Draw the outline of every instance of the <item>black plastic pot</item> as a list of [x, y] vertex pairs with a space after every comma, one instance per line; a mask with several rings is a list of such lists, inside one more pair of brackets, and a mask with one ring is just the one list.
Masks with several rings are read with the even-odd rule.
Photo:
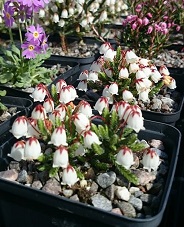
[[[91, 56], [85, 57], [77, 57], [63, 56], [52, 54], [51, 59], [53, 58], [58, 60], [59, 61], [64, 57], [69, 61], [74, 61], [79, 63], [81, 72], [84, 70], [88, 70], [93, 62], [94, 61], [100, 56], [98, 49], [94, 51], [94, 52]], [[67, 36], [66, 39], [67, 43], [70, 44], [77, 41], [78, 42], [82, 41], [87, 44], [95, 44], [100, 47], [100, 46], [103, 42], [94, 37], [82, 37], [82, 39], [76, 36]], [[61, 42], [60, 39], [59, 34], [49, 35], [49, 40], [50, 42], [54, 42], [57, 44]], [[109, 41], [114, 49], [116, 46], [116, 40], [114, 39], [109, 39], [105, 41]]]
[[7, 120], [1, 123], [0, 124], [0, 132], [1, 136], [0, 141], [3, 140], [4, 136], [5, 136], [5, 132], [10, 129], [13, 122], [17, 117], [18, 116], [20, 116], [24, 115], [28, 116], [32, 108], [33, 104], [31, 100], [24, 98], [15, 97], [9, 96], [4, 96], [0, 98], [0, 100], [3, 104], [9, 108], [12, 107], [17, 107], [17, 113], [11, 117]]
[[[2, 216], [0, 220], [3, 227], [13, 227], [11, 226], [28, 227], [50, 227], [54, 226], [61, 227], [84, 227], [88, 226], [90, 227], [94, 226], [109, 227], [155, 227], [160, 224], [167, 205], [168, 200], [172, 185], [177, 162], [177, 160], [180, 144], [181, 134], [175, 127], [165, 124], [145, 120], [145, 126], [146, 130], [141, 131], [138, 138], [147, 140], [152, 139], [157, 139], [162, 140], [169, 158], [169, 167], [166, 181], [163, 185], [163, 193], [160, 202], [159, 209], [155, 216], [144, 219], [139, 218], [135, 219], [129, 218], [89, 206], [60, 196], [56, 196], [33, 188], [2, 179], [0, 179], [0, 212]], [[0, 153], [1, 165], [5, 167], [8, 161], [7, 153], [9, 152], [12, 137], [10, 140], [5, 142], [1, 147]]]
[[[48, 83], [48, 88], [50, 87], [52, 83], [54, 83], [56, 83], [58, 80], [63, 79], [68, 83], [66, 84], [72, 84], [77, 80], [80, 70], [79, 65], [80, 64], [75, 61], [70, 61], [65, 58], [66, 57], [61, 57], [59, 61], [56, 57], [51, 57], [53, 58], [50, 58], [44, 62], [43, 66], [48, 68], [60, 63], [61, 67], [67, 67], [67, 66], [71, 67], [70, 69], [65, 72], [58, 75], [53, 81], [53, 82], [49, 84]], [[20, 89], [16, 88], [12, 88], [7, 86], [3, 84], [0, 84], [0, 89], [3, 89], [7, 91], [7, 95], [17, 97], [21, 97], [29, 99], [31, 99], [30, 97], [30, 93], [28, 92], [23, 91]]]

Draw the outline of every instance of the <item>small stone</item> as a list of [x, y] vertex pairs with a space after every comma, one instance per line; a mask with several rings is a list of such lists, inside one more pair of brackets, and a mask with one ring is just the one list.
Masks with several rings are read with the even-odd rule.
[[111, 211], [112, 209], [112, 204], [110, 200], [109, 200], [105, 197], [99, 194], [97, 194], [91, 197], [91, 198], [93, 206], [97, 208], [103, 209], [107, 211]]
[[18, 173], [17, 170], [13, 169], [9, 170], [8, 170], [0, 172], [0, 178], [4, 178], [4, 179], [12, 181], [16, 181], [18, 177]]
[[42, 185], [41, 181], [37, 180], [32, 183], [32, 187], [37, 189], [41, 189], [43, 185]]
[[66, 197], [71, 197], [73, 193], [73, 190], [71, 189], [63, 189], [63, 195]]
[[97, 183], [93, 181], [92, 183], [89, 191], [90, 191], [92, 195], [96, 194], [96, 192], [97, 192], [99, 187]]
[[114, 184], [110, 185], [107, 189], [106, 187], [105, 193], [110, 200], [113, 201], [115, 192], [115, 188], [116, 188]]
[[122, 215], [122, 213], [120, 209], [121, 208], [113, 208], [111, 212], [117, 214]]
[[102, 188], [106, 188], [108, 187], [114, 183], [116, 179], [116, 175], [115, 172], [111, 171], [110, 172], [104, 173], [101, 174], [97, 176], [97, 182]]
[[118, 198], [122, 200], [127, 201], [130, 199], [130, 195], [131, 195], [127, 188], [126, 187], [116, 186], [116, 188], [115, 193]]
[[27, 181], [27, 171], [26, 170], [22, 170], [18, 175], [17, 182], [22, 183], [26, 183]]
[[61, 187], [60, 183], [53, 178], [49, 180], [48, 180], [42, 189], [42, 190], [53, 194], [58, 195], [61, 193]]
[[80, 202], [78, 201], [80, 201], [78, 195], [76, 194], [72, 196], [71, 195], [70, 199], [76, 201]]
[[131, 196], [128, 202], [133, 205], [135, 209], [139, 211], [142, 210], [143, 205], [142, 200], [133, 196]]
[[150, 194], [145, 194], [147, 193], [143, 194], [140, 196], [140, 198], [142, 201], [143, 202], [147, 204], [151, 204], [152, 200], [153, 200], [154, 196]]
[[15, 161], [11, 161], [9, 165], [10, 170], [11, 169], [14, 169], [18, 171], [20, 170], [20, 166], [19, 162]]
[[135, 218], [136, 216], [136, 211], [134, 207], [132, 206], [133, 205], [127, 202], [123, 201], [121, 202], [120, 202], [117, 204], [118, 206], [121, 210], [124, 216], [132, 218]]

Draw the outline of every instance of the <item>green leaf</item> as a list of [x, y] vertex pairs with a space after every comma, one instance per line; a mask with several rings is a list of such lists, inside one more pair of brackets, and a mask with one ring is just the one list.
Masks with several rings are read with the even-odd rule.
[[49, 171], [49, 177], [51, 178], [55, 177], [58, 173], [59, 169], [59, 167], [55, 167], [55, 168], [52, 167]]
[[95, 143], [93, 143], [91, 147], [94, 153], [98, 155], [101, 155], [105, 152], [103, 148], [99, 145]]

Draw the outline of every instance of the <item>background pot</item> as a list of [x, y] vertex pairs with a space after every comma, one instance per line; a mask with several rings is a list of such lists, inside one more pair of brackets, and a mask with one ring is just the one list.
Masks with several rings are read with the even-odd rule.
[[[62, 67], [60, 68], [64, 68], [71, 67], [63, 73], [58, 74], [58, 76], [49, 84], [46, 86], [50, 87], [52, 83], [56, 83], [58, 80], [62, 79], [66, 81], [68, 85], [69, 84], [73, 84], [77, 79], [80, 72], [79, 63], [75, 61], [70, 61], [64, 57], [61, 57], [59, 61], [57, 58], [52, 57], [44, 62], [43, 66], [48, 68], [58, 64]], [[13, 88], [3, 84], [0, 84], [0, 89], [3, 89], [7, 91], [7, 95], [17, 97], [21, 97], [33, 100], [32, 99], [30, 96], [31, 93], [29, 92], [24, 91], [21, 89], [17, 88]]]
[[[25, 226], [25, 222], [27, 227], [38, 227], [42, 226], [46, 227], [59, 226], [73, 226], [77, 227], [90, 226], [88, 227], [96, 226], [117, 227], [121, 226], [126, 227], [155, 227], [159, 225], [162, 219], [168, 200], [176, 167], [181, 137], [181, 133], [175, 127], [165, 124], [145, 120], [145, 126], [146, 130], [140, 131], [139, 138], [147, 140], [154, 139], [162, 140], [169, 158], [169, 163], [170, 163], [166, 181], [165, 182], [158, 212], [152, 217], [144, 219], [139, 218], [135, 219], [129, 218], [105, 211], [77, 202], [61, 197], [57, 196], [38, 190], [2, 179], [0, 179], [0, 209], [2, 216], [2, 226], [7, 227], [11, 227], [15, 225], [21, 227]], [[1, 147], [0, 154], [1, 161], [6, 167], [8, 160], [7, 155], [11, 142], [11, 137], [10, 140], [5, 142]]]
[[6, 106], [9, 108], [12, 107], [17, 107], [17, 113], [13, 116], [7, 120], [1, 123], [0, 124], [0, 132], [1, 136], [0, 137], [0, 141], [3, 141], [7, 130], [9, 130], [11, 128], [12, 124], [17, 117], [23, 115], [28, 116], [32, 108], [33, 104], [31, 100], [25, 98], [21, 98], [9, 96], [5, 96], [1, 97], [1, 102]]

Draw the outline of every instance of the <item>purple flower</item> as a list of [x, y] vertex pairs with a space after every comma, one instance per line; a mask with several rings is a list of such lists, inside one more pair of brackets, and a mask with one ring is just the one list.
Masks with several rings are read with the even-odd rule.
[[4, 5], [4, 7], [3, 14], [4, 14], [3, 18], [5, 22], [5, 24], [6, 26], [11, 28], [13, 25], [14, 20], [13, 16], [14, 14], [14, 10], [13, 6], [10, 5], [11, 1], [7, 1]]
[[46, 51], [48, 47], [48, 43], [47, 45], [48, 37], [44, 34], [46, 33], [44, 33], [41, 38], [41, 50], [42, 48], [43, 52], [47, 52]]
[[32, 8], [32, 11], [38, 12], [40, 10], [38, 9], [44, 8], [45, 4], [49, 3], [49, 0], [18, 0], [19, 3], [30, 8]]
[[40, 46], [37, 45], [37, 42], [31, 41], [33, 42], [27, 42], [22, 44], [21, 47], [23, 49], [22, 56], [26, 56], [24, 57], [28, 59], [35, 58], [37, 54], [39, 54], [41, 50]]
[[44, 35], [44, 31], [43, 28], [39, 25], [36, 26], [32, 25], [27, 28], [27, 33], [25, 35], [27, 39], [27, 41], [33, 41], [31, 40], [37, 41], [38, 44], [38, 40], [40, 43], [43, 33]]

